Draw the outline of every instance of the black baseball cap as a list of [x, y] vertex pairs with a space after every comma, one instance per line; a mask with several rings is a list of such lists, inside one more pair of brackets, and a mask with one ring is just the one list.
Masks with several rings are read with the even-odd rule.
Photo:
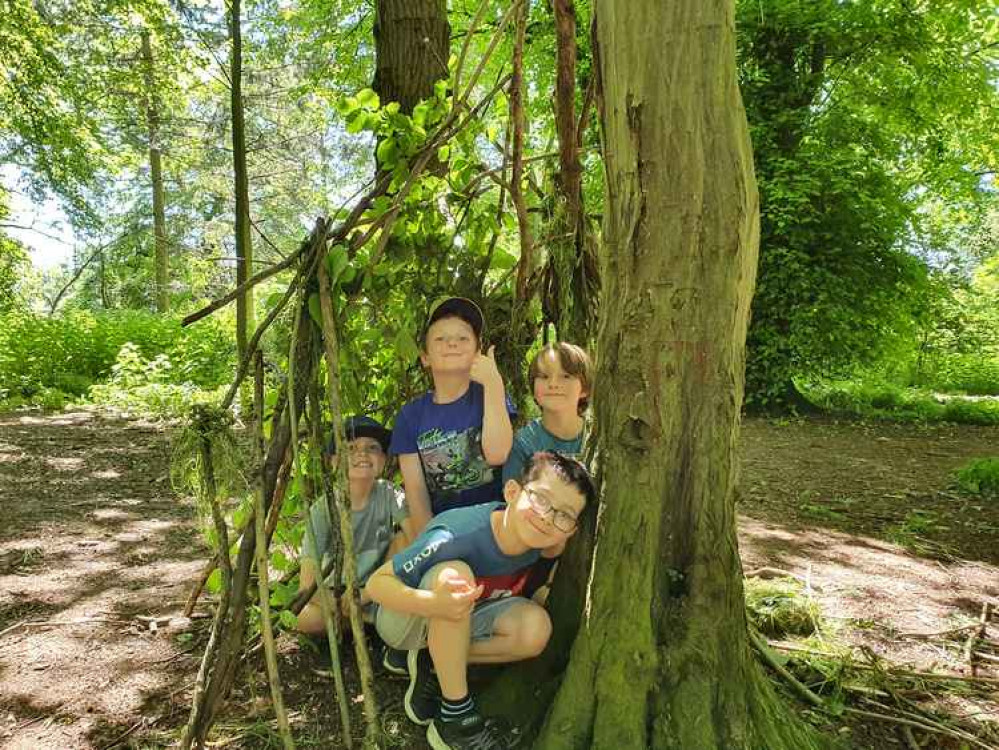
[[[344, 423], [344, 429], [348, 442], [360, 437], [367, 437], [375, 439], [381, 446], [383, 450], [387, 453], [392, 433], [375, 419], [361, 415], [355, 415], [347, 418]], [[336, 453], [335, 436], [332, 436], [326, 452], [332, 455]]]
[[424, 341], [431, 325], [441, 319], [448, 317], [456, 317], [468, 323], [479, 340], [485, 325], [485, 320], [482, 312], [478, 305], [470, 299], [462, 297], [450, 297], [434, 303], [431, 307], [423, 333]]

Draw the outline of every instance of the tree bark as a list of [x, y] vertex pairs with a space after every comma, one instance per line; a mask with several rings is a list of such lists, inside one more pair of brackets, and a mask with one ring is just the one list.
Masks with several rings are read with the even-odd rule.
[[551, 750], [590, 748], [713, 750], [807, 748], [819, 746], [809, 732], [785, 714], [752, 656], [748, 637], [735, 526], [736, 447], [743, 388], [745, 336], [755, 276], [759, 234], [758, 203], [747, 124], [736, 82], [734, 0], [631, 0], [596, 0], [596, 56], [607, 196], [604, 219], [603, 276], [606, 282], [598, 341], [597, 391], [614, 395], [596, 402], [603, 505], [596, 545], [589, 614], [573, 645], [570, 663], [536, 746]]
[[377, 0], [374, 33], [376, 52], [376, 68], [373, 85], [383, 105], [395, 101], [399, 103], [401, 113], [410, 114], [417, 103], [431, 95], [435, 81], [447, 78], [450, 34], [445, 0]]
[[[247, 281], [252, 264], [252, 250], [248, 176], [246, 156], [246, 140], [242, 85], [241, 0], [232, 0], [230, 8], [230, 27], [231, 49], [230, 82], [235, 204], [235, 253], [237, 258], [236, 273], [237, 288]], [[237, 348], [240, 361], [245, 357], [249, 331], [254, 328], [253, 301], [253, 289], [249, 288], [237, 297], [236, 304]]]
[[169, 307], [168, 294], [168, 252], [165, 215], [165, 205], [159, 133], [160, 114], [157, 104], [157, 93], [154, 62], [149, 30], [144, 28], [141, 32], [141, 46], [144, 81], [146, 91], [145, 106], [149, 145], [149, 157], [152, 192], [155, 254], [155, 276], [156, 310], [161, 313], [167, 312]]

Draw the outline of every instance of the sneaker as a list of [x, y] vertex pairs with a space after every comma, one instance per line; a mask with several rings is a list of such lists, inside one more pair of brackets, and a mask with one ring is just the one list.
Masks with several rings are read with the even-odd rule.
[[382, 663], [383, 667], [389, 674], [407, 677], [409, 675], [408, 666], [408, 652], [386, 646], [383, 648]]
[[435, 718], [428, 730], [427, 741], [434, 750], [509, 750], [519, 744], [519, 734], [504, 732], [502, 723], [486, 719], [476, 712], [458, 721], [448, 722]]
[[409, 685], [404, 698], [404, 706], [406, 714], [414, 723], [424, 726], [429, 725], [432, 719], [438, 715], [441, 698], [441, 691], [436, 675], [433, 671], [432, 661], [428, 649], [409, 650], [407, 660]]

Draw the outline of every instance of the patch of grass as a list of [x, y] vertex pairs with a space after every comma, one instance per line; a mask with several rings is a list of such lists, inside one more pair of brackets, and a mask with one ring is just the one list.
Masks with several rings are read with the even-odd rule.
[[868, 419], [911, 423], [947, 422], [988, 426], [999, 425], [999, 400], [989, 399], [972, 399], [955, 396], [944, 400], [928, 391], [912, 388], [905, 388], [888, 383], [857, 381], [838, 381], [810, 384], [802, 390], [811, 402], [821, 410]]
[[750, 578], [745, 580], [745, 595], [747, 610], [750, 619], [761, 632], [769, 636], [778, 638], [787, 635], [810, 635], [818, 631], [821, 614], [818, 606], [805, 590], [801, 583], [791, 578], [762, 579]]
[[961, 490], [969, 494], [991, 497], [999, 497], [999, 457], [976, 459], [963, 466], [955, 472], [956, 481]]

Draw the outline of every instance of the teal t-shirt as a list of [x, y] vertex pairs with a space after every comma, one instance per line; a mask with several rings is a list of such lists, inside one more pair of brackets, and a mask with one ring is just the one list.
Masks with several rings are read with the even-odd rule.
[[580, 459], [582, 455], [583, 439], [583, 431], [573, 439], [567, 440], [560, 439], [545, 429], [540, 419], [535, 419], [516, 432], [510, 454], [502, 472], [503, 483], [512, 478], [519, 482], [529, 459], [537, 452], [546, 451], [556, 451], [570, 458]]

